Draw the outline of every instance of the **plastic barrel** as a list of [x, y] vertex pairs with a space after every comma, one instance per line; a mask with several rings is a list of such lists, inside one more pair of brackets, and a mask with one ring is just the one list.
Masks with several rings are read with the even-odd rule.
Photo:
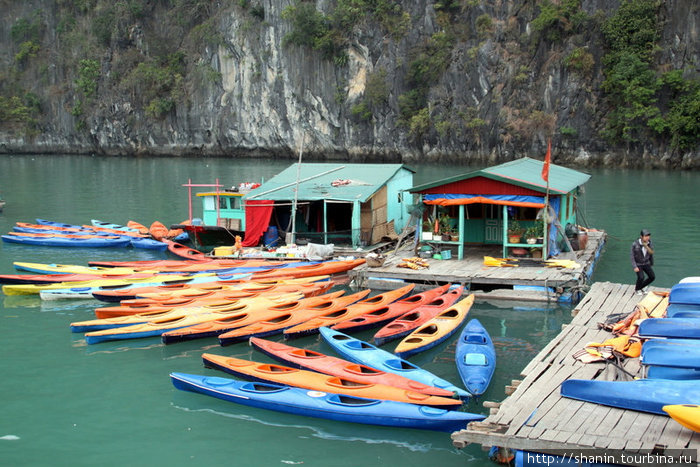
[[268, 248], [273, 248], [277, 246], [279, 238], [277, 226], [269, 226], [263, 237], [263, 245]]

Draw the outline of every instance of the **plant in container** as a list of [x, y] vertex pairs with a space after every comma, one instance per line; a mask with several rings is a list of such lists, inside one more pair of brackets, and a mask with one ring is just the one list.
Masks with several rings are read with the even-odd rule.
[[508, 242], [514, 244], [520, 243], [520, 240], [523, 232], [522, 228], [517, 220], [510, 220], [508, 223]]

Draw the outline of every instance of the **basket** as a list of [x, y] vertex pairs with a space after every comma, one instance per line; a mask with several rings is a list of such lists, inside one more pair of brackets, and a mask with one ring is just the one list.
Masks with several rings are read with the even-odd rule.
[[379, 267], [383, 266], [384, 263], [386, 258], [384, 257], [366, 257], [366, 264], [370, 267]]

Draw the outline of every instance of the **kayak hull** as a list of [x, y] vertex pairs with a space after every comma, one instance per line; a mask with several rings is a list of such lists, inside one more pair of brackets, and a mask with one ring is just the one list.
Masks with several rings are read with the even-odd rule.
[[201, 376], [178, 373], [171, 373], [172, 384], [178, 389], [203, 394], [244, 405], [271, 410], [338, 421], [406, 428], [411, 428], [451, 432], [465, 428], [469, 422], [483, 420], [485, 416], [397, 402], [365, 399], [264, 383], [241, 382], [223, 378]]
[[471, 319], [463, 329], [457, 342], [455, 353], [455, 360], [459, 375], [467, 391], [476, 396], [484, 393], [489, 385], [495, 370], [496, 362], [496, 352], [491, 337], [481, 323], [476, 319]]

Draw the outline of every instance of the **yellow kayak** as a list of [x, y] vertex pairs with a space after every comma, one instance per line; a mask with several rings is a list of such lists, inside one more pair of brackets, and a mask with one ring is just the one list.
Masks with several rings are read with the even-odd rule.
[[670, 417], [683, 426], [696, 432], [700, 432], [700, 405], [694, 404], [683, 404], [681, 405], [669, 405], [663, 406], [663, 410], [668, 413]]
[[470, 295], [440, 313], [433, 318], [414, 330], [399, 343], [394, 351], [397, 356], [404, 358], [417, 353], [434, 347], [443, 342], [454, 333], [465, 320], [474, 302], [474, 294]]
[[136, 271], [132, 268], [120, 267], [103, 267], [61, 264], [50, 264], [23, 262], [14, 262], [13, 264], [16, 269], [26, 271], [43, 274], [89, 274], [112, 275], [117, 275], [132, 274], [136, 272], [158, 272], [156, 271]]
[[101, 287], [111, 287], [147, 285], [174, 283], [197, 278], [210, 277], [215, 277], [213, 273], [190, 275], [163, 274], [140, 278], [128, 279], [100, 279], [84, 281], [77, 281], [61, 282], [46, 284], [7, 284], [2, 287], [2, 291], [7, 295], [26, 295], [39, 294], [43, 291], [61, 289], [75, 289]]

